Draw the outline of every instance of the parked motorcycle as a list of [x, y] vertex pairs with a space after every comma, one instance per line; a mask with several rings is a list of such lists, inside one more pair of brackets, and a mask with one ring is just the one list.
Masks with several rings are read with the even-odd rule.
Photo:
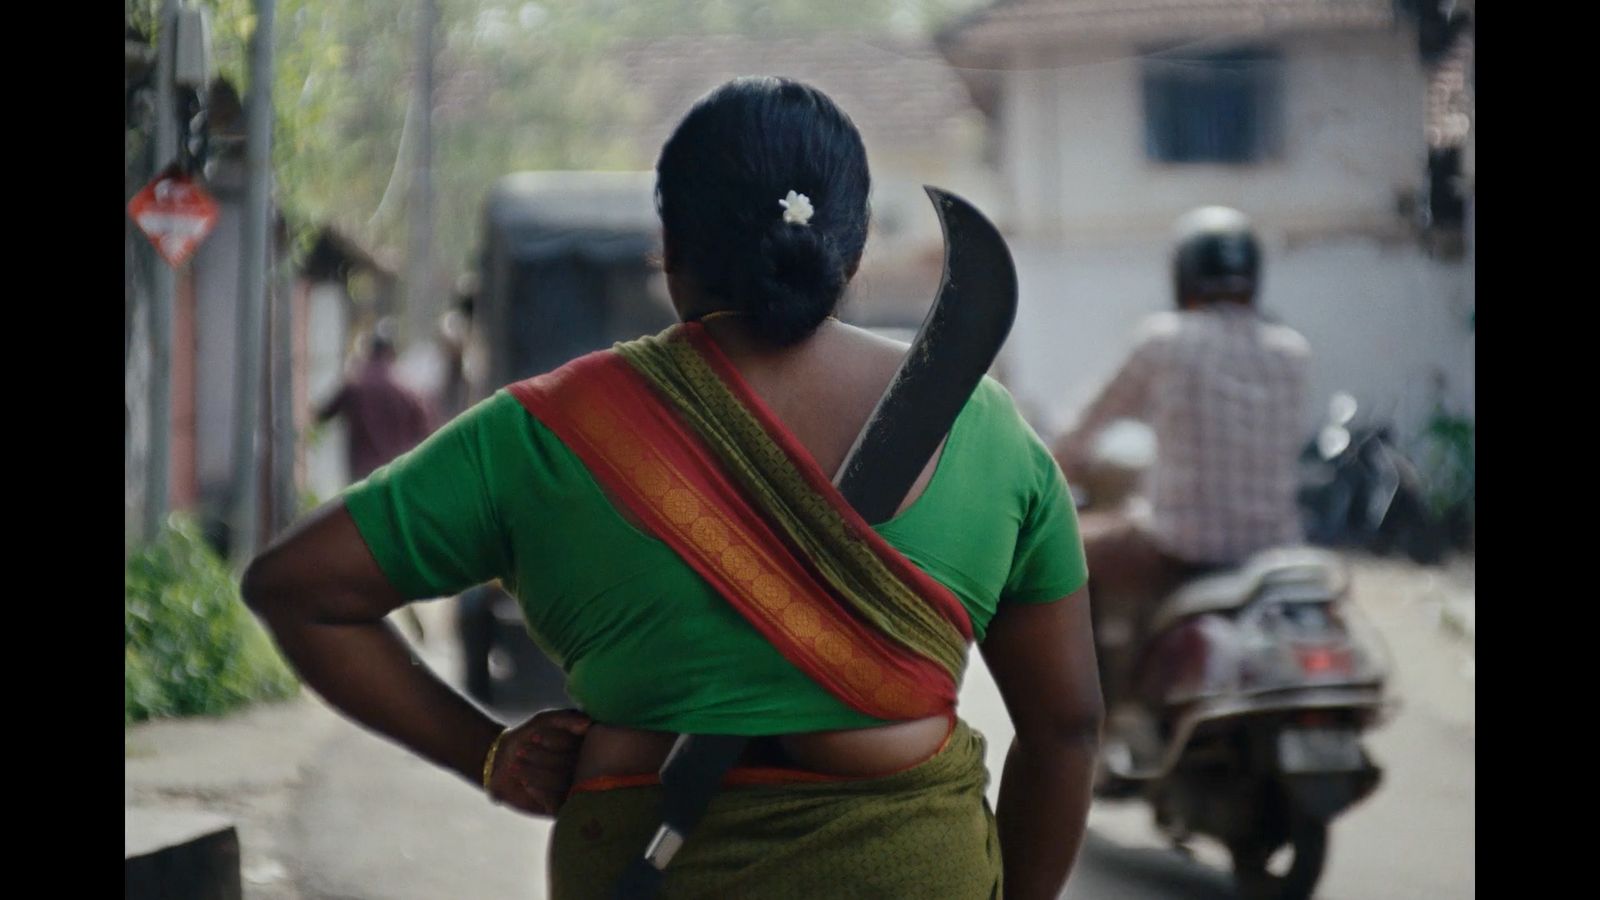
[[[1237, 567], [1213, 572], [1179, 587], [1157, 607], [1142, 635], [1128, 635], [1134, 643], [1105, 650], [1132, 654], [1125, 696], [1113, 698], [1096, 781], [1095, 796], [1105, 800], [1140, 800], [1151, 804], [1159, 830], [1182, 849], [1197, 834], [1217, 840], [1229, 849], [1240, 895], [1247, 898], [1309, 898], [1324, 868], [1331, 820], [1374, 792], [1382, 774], [1363, 746], [1363, 733], [1381, 723], [1395, 705], [1387, 690], [1388, 651], [1348, 596], [1349, 574], [1341, 561], [1328, 552], [1300, 546], [1264, 551]], [[1144, 456], [1124, 449], [1108, 477], [1087, 477], [1085, 494], [1095, 506], [1120, 502], [1115, 486], [1130, 484], [1130, 461]], [[1102, 623], [1096, 622], [1097, 645], [1103, 642]]]
[[1420, 564], [1439, 563], [1451, 543], [1450, 527], [1431, 511], [1417, 467], [1398, 448], [1388, 425], [1354, 422], [1359, 406], [1351, 395], [1340, 392], [1330, 400], [1329, 420], [1305, 449], [1301, 457], [1302, 477], [1299, 499], [1309, 540], [1318, 545], [1356, 547], [1384, 556], [1399, 550]]
[[456, 627], [460, 640], [463, 681], [469, 696], [486, 705], [535, 708], [572, 705], [564, 689], [564, 675], [530, 637], [517, 601], [497, 585], [490, 583], [472, 588], [456, 599]]

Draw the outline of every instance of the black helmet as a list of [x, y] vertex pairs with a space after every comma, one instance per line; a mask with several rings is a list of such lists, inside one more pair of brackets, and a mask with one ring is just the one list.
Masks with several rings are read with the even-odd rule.
[[1219, 206], [1209, 206], [1193, 210], [1180, 218], [1176, 225], [1177, 239], [1174, 257], [1174, 280], [1179, 301], [1187, 296], [1220, 294], [1254, 294], [1259, 277], [1260, 249], [1249, 219], [1238, 210]]

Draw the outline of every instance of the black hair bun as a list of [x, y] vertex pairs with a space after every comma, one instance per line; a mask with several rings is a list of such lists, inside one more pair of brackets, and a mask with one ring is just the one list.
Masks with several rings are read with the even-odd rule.
[[760, 240], [757, 264], [742, 304], [749, 313], [751, 328], [760, 336], [779, 345], [792, 344], [810, 334], [832, 311], [846, 283], [844, 262], [826, 235], [808, 225], [788, 224], [777, 218]]
[[[814, 331], [833, 310], [862, 255], [869, 221], [870, 174], [860, 134], [844, 112], [817, 89], [781, 77], [736, 78], [697, 101], [664, 145], [657, 166], [657, 203], [671, 260], [696, 276], [700, 289], [721, 308], [742, 311], [755, 335], [780, 346], [796, 343]], [[815, 209], [787, 210], [803, 194]], [[808, 221], [784, 221], [789, 212]]]

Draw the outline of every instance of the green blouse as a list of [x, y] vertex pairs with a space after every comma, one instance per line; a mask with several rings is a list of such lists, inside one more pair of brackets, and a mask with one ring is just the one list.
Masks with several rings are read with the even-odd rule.
[[[794, 667], [666, 545], [623, 519], [576, 456], [504, 389], [458, 417], [419, 446], [345, 492], [345, 504], [383, 572], [406, 595], [417, 599], [452, 595], [495, 578], [518, 598], [535, 642], [568, 674], [568, 693], [599, 722], [649, 730], [756, 735], [865, 727], [882, 723], [845, 705]], [[956, 594], [969, 612], [979, 642], [1000, 603], [1047, 603], [1079, 590], [1088, 579], [1074, 508], [1060, 470], [1000, 384], [986, 377], [961, 412], [926, 490], [907, 510], [875, 528], [887, 541]]]

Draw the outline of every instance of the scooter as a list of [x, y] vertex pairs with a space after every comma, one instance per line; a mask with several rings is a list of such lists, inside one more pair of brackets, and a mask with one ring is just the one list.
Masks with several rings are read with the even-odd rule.
[[[1197, 835], [1215, 839], [1229, 849], [1239, 894], [1251, 900], [1309, 898], [1323, 871], [1331, 821], [1376, 791], [1382, 772], [1362, 744], [1363, 733], [1385, 721], [1396, 705], [1386, 686], [1391, 663], [1383, 641], [1350, 600], [1347, 568], [1327, 551], [1288, 546], [1263, 552], [1234, 568], [1215, 571], [1180, 586], [1157, 606], [1142, 637], [1113, 652], [1131, 653], [1124, 697], [1113, 698], [1096, 779], [1095, 796], [1107, 800], [1141, 800], [1151, 805], [1158, 829], [1181, 850]], [[1107, 485], [1130, 485], [1125, 463], [1108, 478], [1091, 479], [1086, 493], [1096, 507], [1120, 500]]]

